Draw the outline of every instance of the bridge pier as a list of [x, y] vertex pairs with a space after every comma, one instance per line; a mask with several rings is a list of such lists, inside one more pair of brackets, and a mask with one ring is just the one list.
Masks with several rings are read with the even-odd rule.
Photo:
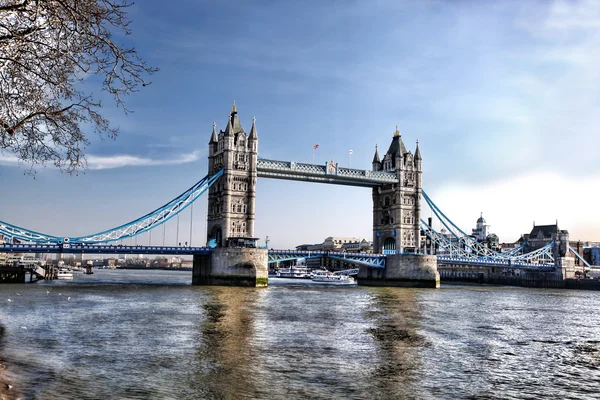
[[268, 250], [261, 248], [239, 248], [221, 247], [213, 249], [212, 253], [207, 255], [194, 255], [193, 262], [193, 272], [192, 285], [198, 285], [244, 286], [253, 287], [266, 287], [268, 283]]
[[555, 257], [555, 269], [556, 275], [558, 279], [563, 279], [575, 278], [575, 259], [572, 257]]
[[358, 277], [358, 285], [365, 286], [408, 287], [433, 288], [439, 288], [440, 284], [440, 277], [437, 267], [437, 257], [432, 255], [406, 254], [387, 255], [385, 268], [380, 268], [360, 266]]

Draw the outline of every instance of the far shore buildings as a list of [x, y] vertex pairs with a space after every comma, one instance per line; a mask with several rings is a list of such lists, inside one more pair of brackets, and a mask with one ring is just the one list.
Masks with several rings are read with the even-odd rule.
[[322, 243], [314, 244], [304, 244], [296, 246], [296, 250], [313, 251], [337, 251], [351, 253], [372, 253], [373, 249], [372, 242], [354, 237], [327, 237]]

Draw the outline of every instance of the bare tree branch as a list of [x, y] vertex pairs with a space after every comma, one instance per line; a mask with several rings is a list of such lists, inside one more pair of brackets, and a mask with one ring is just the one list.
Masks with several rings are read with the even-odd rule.
[[52, 163], [65, 172], [73, 173], [85, 167], [84, 151], [89, 142], [81, 126], [91, 126], [94, 132], [103, 137], [115, 138], [118, 132], [100, 113], [101, 104], [82, 91], [80, 83], [89, 75], [103, 76], [102, 89], [112, 95], [116, 104], [128, 113], [124, 100], [126, 96], [149, 84], [146, 77], [157, 71], [140, 58], [135, 49], [124, 47], [113, 39], [113, 33], [119, 30], [128, 36], [131, 32], [125, 9], [133, 4], [126, 0], [0, 0], [0, 150], [14, 154], [23, 162], [31, 165]]

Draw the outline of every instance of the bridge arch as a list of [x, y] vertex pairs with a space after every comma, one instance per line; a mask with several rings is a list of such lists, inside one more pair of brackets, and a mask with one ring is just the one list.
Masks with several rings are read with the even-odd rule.
[[212, 227], [208, 241], [211, 245], [212, 247], [213, 243], [215, 247], [221, 247], [222, 245], [222, 230], [220, 225], [216, 225]]
[[396, 250], [396, 239], [393, 237], [388, 237], [384, 240], [383, 249], [385, 254], [387, 251], [391, 251], [395, 252]]

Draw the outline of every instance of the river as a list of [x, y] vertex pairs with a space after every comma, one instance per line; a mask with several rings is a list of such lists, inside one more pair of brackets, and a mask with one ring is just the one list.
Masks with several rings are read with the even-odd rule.
[[280, 279], [270, 279], [270, 287], [261, 289], [191, 286], [191, 272], [97, 270], [93, 276], [78, 274], [72, 282], [62, 281], [0, 285], [0, 360], [13, 386], [4, 396], [27, 399], [389, 399], [579, 399], [600, 398], [600, 294], [596, 292], [481, 286], [446, 286], [436, 289], [345, 287], [323, 287]]

